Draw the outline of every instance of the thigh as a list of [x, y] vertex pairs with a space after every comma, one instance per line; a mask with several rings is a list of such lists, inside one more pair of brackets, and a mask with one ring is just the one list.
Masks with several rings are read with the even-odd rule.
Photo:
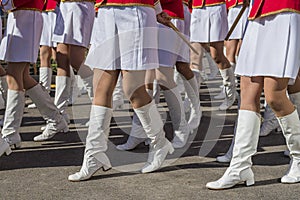
[[122, 69], [123, 81], [123, 87], [125, 95], [129, 98], [131, 98], [132, 94], [137, 90], [142, 87], [146, 88], [145, 87], [145, 82], [146, 70], [131, 71], [123, 70]]
[[20, 63], [13, 62], [9, 62], [7, 68], [7, 78], [8, 88], [12, 90], [18, 90], [22, 91], [24, 89], [23, 80], [23, 75], [27, 66], [29, 66], [29, 63], [19, 62]]
[[223, 41], [219, 42], [214, 42], [210, 43], [210, 51], [213, 58], [220, 57], [223, 55], [224, 43]]
[[94, 97], [93, 104], [96, 105], [108, 107], [111, 107], [112, 95], [114, 89], [120, 72], [119, 70], [108, 70], [94, 69], [93, 83], [94, 93]]
[[74, 45], [70, 45], [69, 47], [70, 63], [73, 68], [78, 71], [80, 67], [83, 63], [85, 58], [86, 48], [81, 46]]
[[277, 116], [282, 117], [280, 116], [285, 116], [291, 113], [295, 110], [295, 108], [291, 101], [288, 99], [287, 94], [287, 88], [289, 80], [289, 78], [281, 78], [269, 77], [265, 77], [264, 80], [264, 87], [265, 97], [268, 104], [273, 110]]
[[298, 74], [295, 80], [295, 83], [293, 85], [289, 85], [288, 88], [288, 93], [291, 94], [300, 92], [300, 75], [298, 71]]
[[158, 67], [160, 68], [156, 69], [156, 77], [162, 89], [171, 89], [175, 87], [176, 85], [176, 84], [173, 77], [174, 77], [174, 68], [166, 67]]
[[288, 86], [289, 78], [281, 78], [269, 77], [265, 77], [264, 80], [264, 91], [267, 102], [270, 101], [280, 101], [283, 97], [286, 98], [287, 86]]

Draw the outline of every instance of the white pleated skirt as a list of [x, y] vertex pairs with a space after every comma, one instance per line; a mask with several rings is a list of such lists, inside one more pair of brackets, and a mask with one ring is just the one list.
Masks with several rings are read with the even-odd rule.
[[90, 2], [78, 2], [61, 2], [60, 4], [53, 37], [53, 41], [59, 43], [69, 44], [74, 45], [85, 47], [87, 48], [89, 46], [91, 37], [92, 29], [94, 21], [95, 15], [94, 7], [94, 3]]
[[191, 33], [191, 42], [195, 42], [206, 43], [222, 41], [224, 40], [227, 34], [228, 30], [228, 28], [227, 13], [225, 4], [220, 5], [212, 6], [201, 8], [197, 8], [193, 9], [191, 16], [191, 25], [190, 29]]
[[97, 15], [95, 17], [93, 26], [92, 31], [90, 44], [97, 43], [97, 42], [99, 38], [100, 36], [101, 38], [101, 32], [102, 26], [101, 28], [101, 23], [98, 22], [99, 18], [97, 13]]
[[[174, 67], [177, 61], [184, 62], [188, 62], [189, 60], [189, 50], [187, 46], [183, 41], [176, 33], [174, 30], [164, 25], [158, 23], [159, 30], [158, 39], [159, 44], [158, 45], [159, 65], [163, 67]], [[172, 19], [171, 21], [183, 34], [184, 30], [184, 26], [185, 24], [184, 20], [178, 19]]]
[[[230, 39], [242, 39], [244, 35], [245, 30], [247, 22], [247, 20], [249, 13], [249, 8], [246, 8], [246, 9], [243, 14], [237, 25], [229, 38]], [[234, 7], [230, 9], [229, 8], [228, 17], [228, 27], [231, 28], [236, 18], [240, 12], [243, 6], [241, 5]]]
[[290, 83], [293, 83], [298, 73], [300, 65], [300, 14], [286, 12], [279, 14], [257, 19], [253, 21], [249, 21], [248, 28], [247, 28], [236, 67], [235, 73], [242, 76], [247, 76], [251, 77], [256, 76], [269, 76], [281, 78], [289, 78], [291, 79]]
[[184, 31], [183, 33], [188, 37], [190, 37], [190, 30], [191, 18], [191, 14], [189, 9], [187, 5], [183, 4], [184, 12]]
[[28, 10], [17, 10], [9, 13], [7, 23], [7, 27], [6, 32], [1, 42], [0, 49], [0, 59], [9, 62], [24, 62], [35, 63], [37, 60], [42, 29], [43, 25], [43, 21], [41, 13], [36, 11]]
[[95, 22], [96, 31], [93, 34], [93, 38], [89, 52], [87, 56], [85, 64], [92, 68], [96, 68], [104, 70], [115, 70], [119, 69], [124, 70], [141, 70], [154, 69], [158, 67], [158, 55], [157, 50], [158, 46], [158, 38], [156, 18], [155, 10], [153, 8], [140, 6], [116, 7], [112, 6], [110, 7], [101, 7], [98, 12], [98, 16]]
[[0, 25], [1, 23], [0, 32], [0, 42], [2, 39], [2, 18], [0, 16]]
[[40, 45], [45, 46], [51, 47], [55, 47], [57, 46], [56, 42], [53, 42], [53, 35], [56, 23], [57, 11], [58, 13], [58, 7], [56, 11], [46, 12], [42, 12], [43, 22], [43, 26], [41, 38]]

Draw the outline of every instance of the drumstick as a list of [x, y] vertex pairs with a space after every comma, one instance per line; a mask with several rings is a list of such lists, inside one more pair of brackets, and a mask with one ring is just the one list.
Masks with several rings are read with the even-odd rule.
[[171, 27], [177, 34], [189, 47], [192, 51], [198, 55], [200, 54], [197, 52], [197, 51], [191, 44], [187, 39], [178, 29], [172, 22], [170, 22], [168, 23], [169, 27]]
[[229, 38], [236, 27], [242, 16], [247, 7], [248, 6], [243, 6], [241, 10], [236, 18], [229, 31], [225, 38], [226, 41], [230, 39]]

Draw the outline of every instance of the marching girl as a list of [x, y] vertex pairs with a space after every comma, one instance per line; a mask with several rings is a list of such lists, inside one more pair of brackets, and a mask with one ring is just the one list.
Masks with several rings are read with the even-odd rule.
[[66, 132], [68, 129], [67, 124], [52, 101], [47, 91], [44, 90], [29, 74], [29, 69], [30, 63], [35, 63], [37, 59], [41, 33], [42, 31], [43, 21], [41, 12], [44, 6], [44, 0], [38, 0], [34, 1], [26, 0], [11, 0], [1, 2], [4, 10], [9, 11], [6, 32], [0, 47], [0, 59], [8, 62], [7, 73], [8, 90], [7, 95], [7, 102], [3, 127], [2, 132], [3, 139], [1, 143], [1, 153], [9, 151], [8, 145], [18, 147], [20, 147], [21, 139], [19, 132], [20, 127], [23, 114], [23, 110], [25, 102], [25, 91], [37, 106], [37, 107], [47, 122], [46, 128], [42, 134], [52, 137], [57, 133], [62, 131]]
[[99, 168], [108, 169], [112, 166], [109, 160], [105, 153], [107, 149], [107, 140], [112, 112], [112, 94], [120, 72], [123, 77], [123, 83], [124, 93], [130, 101], [148, 137], [151, 140], [148, 161], [141, 171], [143, 173], [151, 172], [157, 170], [162, 164], [167, 154], [173, 152], [173, 148], [171, 144], [165, 137], [162, 120], [154, 102], [145, 90], [145, 72], [149, 69], [154, 69], [158, 67], [157, 43], [157, 28], [156, 19], [160, 22], [165, 23], [169, 23], [169, 17], [162, 10], [159, 1], [155, 2], [152, 0], [108, 0], [104, 1], [97, 1], [96, 6], [99, 7], [97, 21], [102, 28], [98, 41], [92, 44], [86, 60], [86, 64], [94, 69], [94, 78], [93, 80], [95, 93], [90, 116], [90, 121], [82, 167], [80, 171], [68, 177], [69, 181], [79, 181], [89, 179]]
[[[40, 51], [39, 49], [40, 55], [39, 81], [42, 86], [49, 92], [50, 92], [51, 87], [52, 73], [51, 62], [52, 54], [55, 53], [56, 43], [52, 42], [52, 38], [54, 31], [56, 21], [57, 13], [57, 7], [59, 2], [56, 0], [47, 0], [46, 4], [42, 13], [43, 21], [43, 26], [41, 38], [40, 43]], [[36, 104], [31, 104], [27, 107], [30, 108], [36, 108]]]
[[[249, 12], [249, 8], [247, 7], [237, 25], [234, 30], [230, 36], [228, 41], [225, 41], [226, 52], [226, 56], [233, 68], [235, 68], [236, 62], [236, 56], [238, 56], [238, 54], [247, 23], [247, 19]], [[233, 25], [234, 21], [240, 12], [243, 6], [243, 0], [226, 0], [226, 6], [228, 10], [228, 26], [230, 27]]]
[[[285, 175], [281, 178], [281, 183], [295, 183], [300, 182], [300, 130], [299, 117], [294, 105], [288, 98], [286, 94], [288, 85], [293, 84], [299, 71], [300, 61], [300, 50], [299, 46], [300, 38], [300, 2], [297, 0], [284, 0], [274, 3], [273, 1], [261, 0], [255, 0], [249, 16], [250, 21], [244, 38], [235, 73], [241, 76], [241, 103], [239, 112], [232, 158], [229, 166], [224, 174], [219, 180], [207, 183], [206, 187], [210, 189], [223, 189], [230, 188], [241, 182], [246, 182], [247, 186], [254, 184], [254, 175], [251, 169], [252, 164], [251, 157], [256, 153], [261, 119], [260, 114], [260, 98], [263, 88], [267, 103], [274, 111], [281, 128], [290, 152], [291, 160], [289, 169]], [[280, 31], [281, 34], [275, 34]]]
[[[198, 128], [201, 119], [201, 115], [198, 85], [193, 73], [189, 67], [189, 49], [176, 34], [172, 29], [161, 24], [159, 24], [159, 51], [158, 49], [160, 67], [156, 71], [156, 79], [158, 82], [166, 100], [168, 106], [171, 119], [173, 125], [174, 135], [173, 141], [172, 143], [174, 148], [181, 148], [185, 146], [190, 132]], [[185, 28], [184, 13], [183, 5], [181, 0], [173, 0], [171, 1], [161, 0], [162, 9], [171, 16], [172, 20], [171, 21], [180, 31], [188, 36], [189, 32], [188, 25], [187, 29]], [[145, 140], [143, 128], [142, 130], [138, 121], [134, 113], [131, 132], [126, 143], [117, 146], [117, 149], [122, 150], [129, 150], [134, 149], [137, 145]], [[191, 103], [191, 113], [188, 122], [185, 119], [185, 113], [179, 90], [173, 78], [174, 70], [175, 65], [183, 81], [186, 91]], [[189, 12], [187, 6], [185, 11]], [[155, 94], [154, 96], [159, 96], [159, 94]], [[148, 73], [152, 73], [149, 70]]]
[[[226, 110], [232, 106], [235, 101], [237, 97], [235, 83], [235, 79], [234, 75], [233, 70], [229, 62], [223, 53], [224, 40], [226, 35], [228, 31], [227, 12], [226, 11], [225, 0], [193, 0], [193, 8], [191, 20], [191, 41], [193, 45], [199, 49], [200, 43], [204, 48], [208, 43], [210, 46], [210, 51], [213, 58], [217, 64], [222, 77], [225, 91], [225, 99], [219, 107], [220, 110]], [[197, 65], [192, 65], [191, 67], [200, 70]], [[198, 57], [191, 52], [191, 57]], [[203, 58], [201, 57], [196, 60], [200, 60]], [[200, 56], [202, 55], [200, 52]]]
[[[92, 82], [92, 71], [87, 67], [83, 63], [85, 59], [85, 53], [90, 44], [91, 34], [95, 15], [94, 8], [94, 0], [81, 0], [77, 1], [69, 0], [62, 0], [59, 7], [52, 41], [57, 43], [57, 65], [56, 88], [54, 101], [68, 123], [69, 121], [69, 117], [66, 112], [66, 109], [69, 103], [70, 92], [71, 88], [70, 66], [75, 69], [82, 79], [91, 99], [93, 97]], [[49, 139], [46, 136], [43, 140]]]

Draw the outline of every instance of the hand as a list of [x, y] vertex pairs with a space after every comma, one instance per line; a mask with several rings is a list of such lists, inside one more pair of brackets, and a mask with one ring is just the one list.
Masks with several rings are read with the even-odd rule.
[[167, 26], [168, 26], [168, 25], [171, 21], [171, 17], [165, 12], [164, 11], [162, 12], [161, 13], [157, 15], [157, 20], [158, 22]]

